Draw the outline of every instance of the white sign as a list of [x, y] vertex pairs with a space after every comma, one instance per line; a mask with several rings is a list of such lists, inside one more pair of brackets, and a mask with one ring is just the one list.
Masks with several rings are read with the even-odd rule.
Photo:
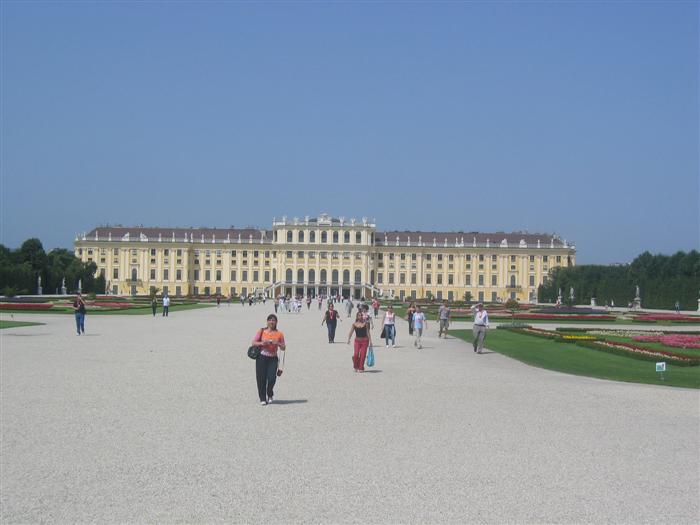
[[656, 372], [665, 372], [666, 370], [666, 363], [664, 362], [657, 362], [656, 365]]

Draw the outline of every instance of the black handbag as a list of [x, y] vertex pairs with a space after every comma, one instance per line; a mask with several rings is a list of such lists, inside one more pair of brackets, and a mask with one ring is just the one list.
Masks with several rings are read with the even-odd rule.
[[386, 339], [386, 325], [383, 325], [383, 327], [380, 336], [381, 339]]
[[[259, 356], [261, 351], [260, 346], [256, 346], [252, 345], [248, 349], [247, 353], [248, 357], [254, 360], [257, 360]], [[258, 341], [262, 341], [262, 335], [264, 331], [263, 327], [261, 330], [260, 328], [260, 335], [258, 339]]]

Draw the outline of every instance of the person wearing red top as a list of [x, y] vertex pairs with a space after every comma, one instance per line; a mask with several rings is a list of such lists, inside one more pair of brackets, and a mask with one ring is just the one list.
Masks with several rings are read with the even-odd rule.
[[273, 402], [274, 391], [274, 387], [277, 377], [278, 364], [279, 362], [277, 354], [278, 349], [285, 351], [286, 345], [283, 333], [277, 329], [277, 316], [271, 313], [267, 318], [267, 328], [259, 329], [251, 345], [260, 347], [261, 351], [256, 361], [256, 378], [260, 402], [263, 406]]

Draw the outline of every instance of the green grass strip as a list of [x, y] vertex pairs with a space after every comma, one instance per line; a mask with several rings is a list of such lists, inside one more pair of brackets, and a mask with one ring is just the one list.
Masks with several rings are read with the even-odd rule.
[[12, 321], [0, 320], [0, 329], [29, 326], [42, 325], [46, 323], [31, 322], [19, 321]]
[[[507, 330], [489, 330], [485, 345], [489, 349], [533, 366], [570, 374], [618, 381], [700, 389], [700, 367], [691, 367], [675, 366], [667, 363], [667, 370], [664, 374], [664, 381], [655, 370], [655, 363], [607, 353], [568, 343], [562, 343], [528, 335], [514, 333]], [[450, 334], [472, 343], [472, 332], [468, 330], [449, 330]]]

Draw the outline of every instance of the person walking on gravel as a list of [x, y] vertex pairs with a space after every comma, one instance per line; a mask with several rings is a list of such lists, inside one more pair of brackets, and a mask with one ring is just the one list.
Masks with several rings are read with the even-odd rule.
[[486, 336], [486, 332], [489, 327], [489, 323], [488, 314], [484, 307], [483, 303], [479, 303], [471, 307], [472, 310], [476, 310], [473, 325], [473, 346], [474, 352], [481, 354], [483, 350], [484, 341]]
[[427, 329], [427, 321], [425, 315], [421, 310], [421, 306], [417, 305], [413, 314], [412, 318], [413, 330], [415, 337], [414, 346], [422, 350], [422, 339], [423, 331]]
[[277, 354], [278, 350], [286, 351], [286, 346], [284, 334], [276, 328], [278, 320], [276, 315], [270, 314], [267, 318], [267, 326], [259, 330], [252, 342], [252, 346], [258, 346], [261, 350], [256, 362], [256, 378], [260, 404], [264, 406], [273, 402], [274, 388], [276, 382], [279, 360]]
[[441, 337], [444, 333], [444, 338], [447, 338], [447, 333], [450, 319], [451, 311], [448, 306], [448, 302], [444, 301], [443, 305], [439, 309], [438, 315], [439, 319], [439, 332], [438, 337]]
[[333, 303], [329, 301], [328, 308], [324, 315], [321, 325], [326, 324], [328, 332], [328, 343], [334, 343], [335, 331], [336, 331], [337, 323], [339, 320], [338, 311], [334, 309]]
[[77, 293], [76, 299], [73, 304], [73, 308], [75, 315], [76, 325], [77, 331], [77, 335], [85, 334], [85, 328], [84, 326], [86, 311], [85, 303], [81, 294], [82, 293]]
[[349, 346], [353, 333], [355, 334], [353, 360], [354, 372], [364, 372], [364, 366], [368, 348], [372, 344], [371, 339], [371, 335], [369, 327], [364, 318], [362, 311], [357, 311], [355, 322], [352, 324], [347, 343]]
[[385, 342], [387, 349], [389, 346], [389, 341], [391, 340], [393, 349], [396, 345], [395, 344], [396, 331], [395, 324], [395, 314], [393, 310], [393, 306], [389, 306], [386, 311], [384, 315], [382, 324], [383, 326], [383, 332], [386, 343]]

